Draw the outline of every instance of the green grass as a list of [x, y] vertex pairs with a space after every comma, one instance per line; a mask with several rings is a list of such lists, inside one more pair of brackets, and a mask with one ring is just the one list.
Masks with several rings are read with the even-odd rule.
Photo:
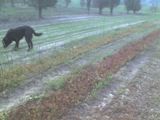
[[[77, 22], [58, 24], [48, 25], [41, 27], [36, 27], [36, 31], [38, 28], [38, 32], [43, 32], [44, 34], [43, 36], [39, 37], [35, 37], [33, 41], [35, 46], [36, 47], [43, 46], [47, 44], [52, 43], [55, 41], [60, 41], [65, 40], [65, 42], [68, 42], [77, 40], [81, 40], [81, 37], [84, 36], [88, 36], [88, 33], [95, 32], [97, 31], [98, 32], [104, 33], [113, 26], [115, 26], [121, 24], [129, 23], [140, 20], [141, 20], [145, 19], [140, 17], [135, 16], [131, 17], [129, 15], [126, 19], [122, 19], [124, 18], [120, 16], [116, 17], [109, 17], [107, 18], [103, 17]], [[2, 43], [0, 46], [0, 57], [2, 58], [0, 61], [0, 63], [2, 63], [8, 60], [9, 55], [5, 52], [11, 53], [8, 51], [12, 51], [14, 45], [11, 45], [7, 51], [2, 48]], [[23, 50], [21, 51], [13, 52], [13, 58], [18, 55], [22, 56], [20, 57], [27, 55], [33, 55], [36, 50], [29, 53], [25, 52], [25, 55], [24, 52], [24, 48], [27, 49], [27, 46], [25, 42], [24, 42], [20, 44], [20, 46]], [[4, 38], [3, 37], [6, 31], [0, 31], [0, 38]], [[95, 36], [91, 34], [90, 36]], [[77, 33], [78, 31], [78, 34], [74, 34]], [[44, 41], [45, 39], [45, 43]]]
[[91, 92], [91, 96], [95, 98], [96, 98], [99, 91], [100, 90], [101, 90], [110, 84], [111, 80], [112, 80], [112, 76], [110, 76], [105, 79], [101, 80], [96, 84], [94, 88]]
[[48, 82], [47, 83], [48, 88], [55, 91], [56, 90], [63, 88], [64, 85], [66, 81], [66, 78], [62, 77], [59, 78], [54, 80], [51, 80]]
[[[51, 90], [55, 91], [61, 89], [65, 86], [66, 81], [73, 77], [74, 76], [78, 75], [79, 73], [83, 68], [80, 69], [79, 67], [78, 69], [74, 69], [74, 71], [68, 75], [67, 76], [63, 76], [56, 78], [58, 79], [51, 80], [48, 82], [47, 83], [48, 89]], [[92, 98], [93, 97], [97, 97], [98, 91], [104, 88], [109, 85], [112, 79], [112, 76], [111, 76], [107, 77], [108, 78], [102, 80], [101, 78], [99, 81], [100, 82], [97, 82], [94, 88], [91, 93]]]
[[0, 112], [0, 120], [7, 120], [8, 118], [8, 117], [7, 113], [3, 112]]

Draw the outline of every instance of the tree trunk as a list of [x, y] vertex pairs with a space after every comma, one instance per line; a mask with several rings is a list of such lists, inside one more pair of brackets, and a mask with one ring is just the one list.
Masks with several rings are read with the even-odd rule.
[[23, 0], [23, 4], [25, 5], [26, 4], [26, 0]]
[[69, 4], [70, 3], [66, 2], [66, 8], [68, 8]]
[[39, 19], [42, 19], [42, 11], [41, 0], [38, 0], [38, 11]]
[[99, 14], [102, 15], [102, 7], [99, 7]]
[[113, 15], [113, 7], [111, 5], [110, 11], [110, 15]]
[[88, 15], [90, 12], [91, 0], [87, 0], [87, 3]]
[[15, 7], [14, 0], [9, 1], [11, 2], [11, 7]]
[[39, 19], [42, 19], [42, 8], [40, 6], [38, 9]]
[[136, 14], [136, 10], [133, 10], [133, 13]]

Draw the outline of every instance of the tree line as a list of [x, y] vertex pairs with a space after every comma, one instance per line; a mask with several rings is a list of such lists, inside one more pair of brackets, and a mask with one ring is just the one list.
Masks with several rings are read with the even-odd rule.
[[[105, 8], [109, 8], [110, 9], [110, 13], [112, 16], [114, 8], [118, 6], [119, 4], [120, 6], [121, 1], [119, 0], [88, 0], [86, 1], [87, 3], [88, 12], [90, 12], [90, 7], [94, 7], [99, 9], [99, 14], [102, 14], [102, 10]], [[124, 0], [123, 2], [126, 8], [128, 14], [130, 12], [128, 11], [133, 11], [133, 13], [135, 13], [141, 9], [141, 0]]]
[[[96, 8], [99, 10], [99, 14], [102, 14], [103, 13], [103, 9], [105, 8], [109, 8], [110, 10], [110, 14], [112, 15], [114, 11], [114, 8], [121, 4], [124, 4], [128, 14], [130, 11], [134, 11], [132, 12], [134, 13], [138, 12], [141, 8], [141, 0], [79, 0], [80, 4], [83, 8], [86, 7], [88, 11], [88, 13], [90, 13], [91, 7]], [[56, 6], [56, 5], [59, 1], [63, 1], [65, 4], [67, 8], [73, 0], [0, 0], [0, 9], [1, 7], [4, 3], [10, 3], [13, 8], [15, 3], [16, 2], [20, 1], [22, 2], [37, 9], [38, 11], [39, 18], [42, 18], [42, 14], [43, 10], [47, 8], [48, 7], [52, 7]], [[152, 2], [156, 0], [151, 0]]]

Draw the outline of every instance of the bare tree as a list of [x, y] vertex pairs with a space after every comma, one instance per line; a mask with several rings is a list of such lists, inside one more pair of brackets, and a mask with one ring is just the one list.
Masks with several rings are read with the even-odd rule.
[[0, 0], [0, 12], [4, 4], [5, 0]]
[[71, 2], [71, 0], [65, 0], [66, 7], [68, 7]]
[[13, 7], [15, 7], [15, 1], [14, 0], [10, 0], [12, 8]]
[[130, 12], [128, 11], [133, 11], [134, 14], [141, 9], [141, 0], [125, 0], [125, 4], [127, 12], [128, 13]]
[[84, 0], [80, 0], [80, 3], [81, 7], [84, 7], [86, 3], [86, 1]]
[[99, 8], [99, 14], [102, 14], [102, 10], [107, 7], [108, 8], [110, 9], [110, 13], [112, 16], [114, 8], [120, 4], [120, 0], [93, 0], [93, 6], [97, 8]]
[[23, 1], [24, 6], [27, 2], [26, 0], [23, 0]]
[[151, 10], [155, 12], [157, 11], [159, 2], [157, 1], [159, 0], [152, 0], [150, 1], [151, 5]]
[[44, 8], [55, 6], [57, 2], [57, 0], [30, 0], [29, 3], [29, 5], [35, 7], [37, 10], [38, 8], [38, 14], [39, 18], [42, 18], [42, 13], [43, 9], [46, 9]]
[[92, 0], [87, 0], [87, 4], [88, 14], [90, 13], [91, 1]]

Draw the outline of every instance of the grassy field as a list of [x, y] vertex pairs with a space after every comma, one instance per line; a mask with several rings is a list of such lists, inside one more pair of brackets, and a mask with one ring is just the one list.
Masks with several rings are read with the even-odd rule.
[[[127, 19], [123, 19], [123, 17], [121, 16], [118, 16], [114, 17], [96, 17], [85, 19], [86, 20], [68, 22], [64, 23], [59, 23], [55, 25], [53, 22], [53, 24], [45, 25], [41, 27], [35, 27], [35, 29], [44, 34], [42, 37], [35, 37], [33, 41], [34, 43], [35, 48], [32, 52], [28, 53], [26, 51], [24, 55], [24, 50], [28, 49], [27, 48], [27, 46], [25, 42], [22, 42], [20, 46], [21, 50], [21, 51], [14, 52], [11, 54], [14, 54], [10, 56], [10, 52], [11, 52], [14, 45], [10, 46], [9, 49], [5, 50], [2, 47], [2, 43], [0, 46], [1, 54], [1, 58], [2, 58], [0, 62], [1, 64], [7, 62], [9, 55], [14, 61], [14, 59], [18, 59], [18, 56], [19, 54], [21, 59], [22, 57], [28, 55], [26, 56], [32, 55], [38, 52], [39, 51], [41, 51], [53, 48], [58, 42], [59, 41], [66, 43], [79, 40], [84, 39], [88, 37], [93, 36], [104, 34], [109, 31], [121, 25], [129, 24], [132, 23], [140, 21], [144, 21], [145, 19], [146, 18], [137, 16], [129, 17], [131, 16], [126, 16]], [[1, 32], [0, 30], [0, 38], [2, 39], [6, 32], [7, 31], [2, 30]]]
[[[102, 60], [106, 57], [111, 55], [128, 44], [136, 41], [145, 36], [156, 29], [160, 28], [159, 22], [160, 18], [160, 14], [156, 13], [152, 14], [150, 12], [146, 14], [148, 8], [144, 8], [143, 13], [145, 14], [129, 15], [124, 14], [123, 6], [116, 8], [115, 11], [120, 11], [113, 16], [98, 16], [94, 14], [97, 10], [93, 9], [93, 13], [90, 15], [83, 15], [86, 13], [86, 9], [79, 9], [78, 3], [74, 3], [78, 7], [74, 8], [72, 4], [71, 7], [62, 9], [58, 8], [50, 8], [44, 11], [45, 17], [60, 15], [64, 15], [69, 14], [69, 16], [56, 19], [50, 22], [43, 20], [43, 25], [40, 20], [35, 24], [31, 21], [28, 23], [38, 32], [42, 32], [43, 36], [33, 38], [34, 48], [31, 52], [27, 52], [27, 45], [25, 41], [21, 41], [20, 45], [20, 49], [16, 51], [13, 50], [14, 46], [14, 43], [5, 50], [0, 43], [0, 94], [10, 89], [14, 90], [24, 82], [28, 80], [28, 81], [36, 75], [42, 74], [50, 69], [55, 70], [59, 66], [68, 64], [69, 67], [71, 62], [76, 62], [80, 58], [85, 58], [89, 62], [86, 64], [92, 64]], [[28, 9], [28, 8], [10, 8], [4, 9], [4, 20], [9, 18], [14, 20], [19, 19], [19, 16], [22, 15], [20, 19], [25, 20], [23, 19], [29, 20], [38, 19], [35, 17], [36, 11], [32, 8]], [[51, 82], [47, 83], [51, 89], [56, 90], [63, 87], [65, 83], [64, 75], [60, 79], [52, 80], [50, 76]], [[0, 29], [0, 39], [2, 39], [8, 29]], [[79, 66], [73, 65], [71, 69], [71, 73], [80, 69]], [[27, 19], [22, 17], [27, 13]], [[107, 47], [108, 43], [112, 43], [108, 49]], [[101, 83], [97, 87], [98, 89], [101, 84], [107, 84], [105, 83]], [[109, 10], [105, 9], [105, 13]], [[9, 27], [13, 27], [12, 25], [8, 25]], [[80, 14], [75, 16], [75, 13]], [[104, 50], [109, 50], [107, 52]], [[83, 67], [83, 65], [80, 66]]]

